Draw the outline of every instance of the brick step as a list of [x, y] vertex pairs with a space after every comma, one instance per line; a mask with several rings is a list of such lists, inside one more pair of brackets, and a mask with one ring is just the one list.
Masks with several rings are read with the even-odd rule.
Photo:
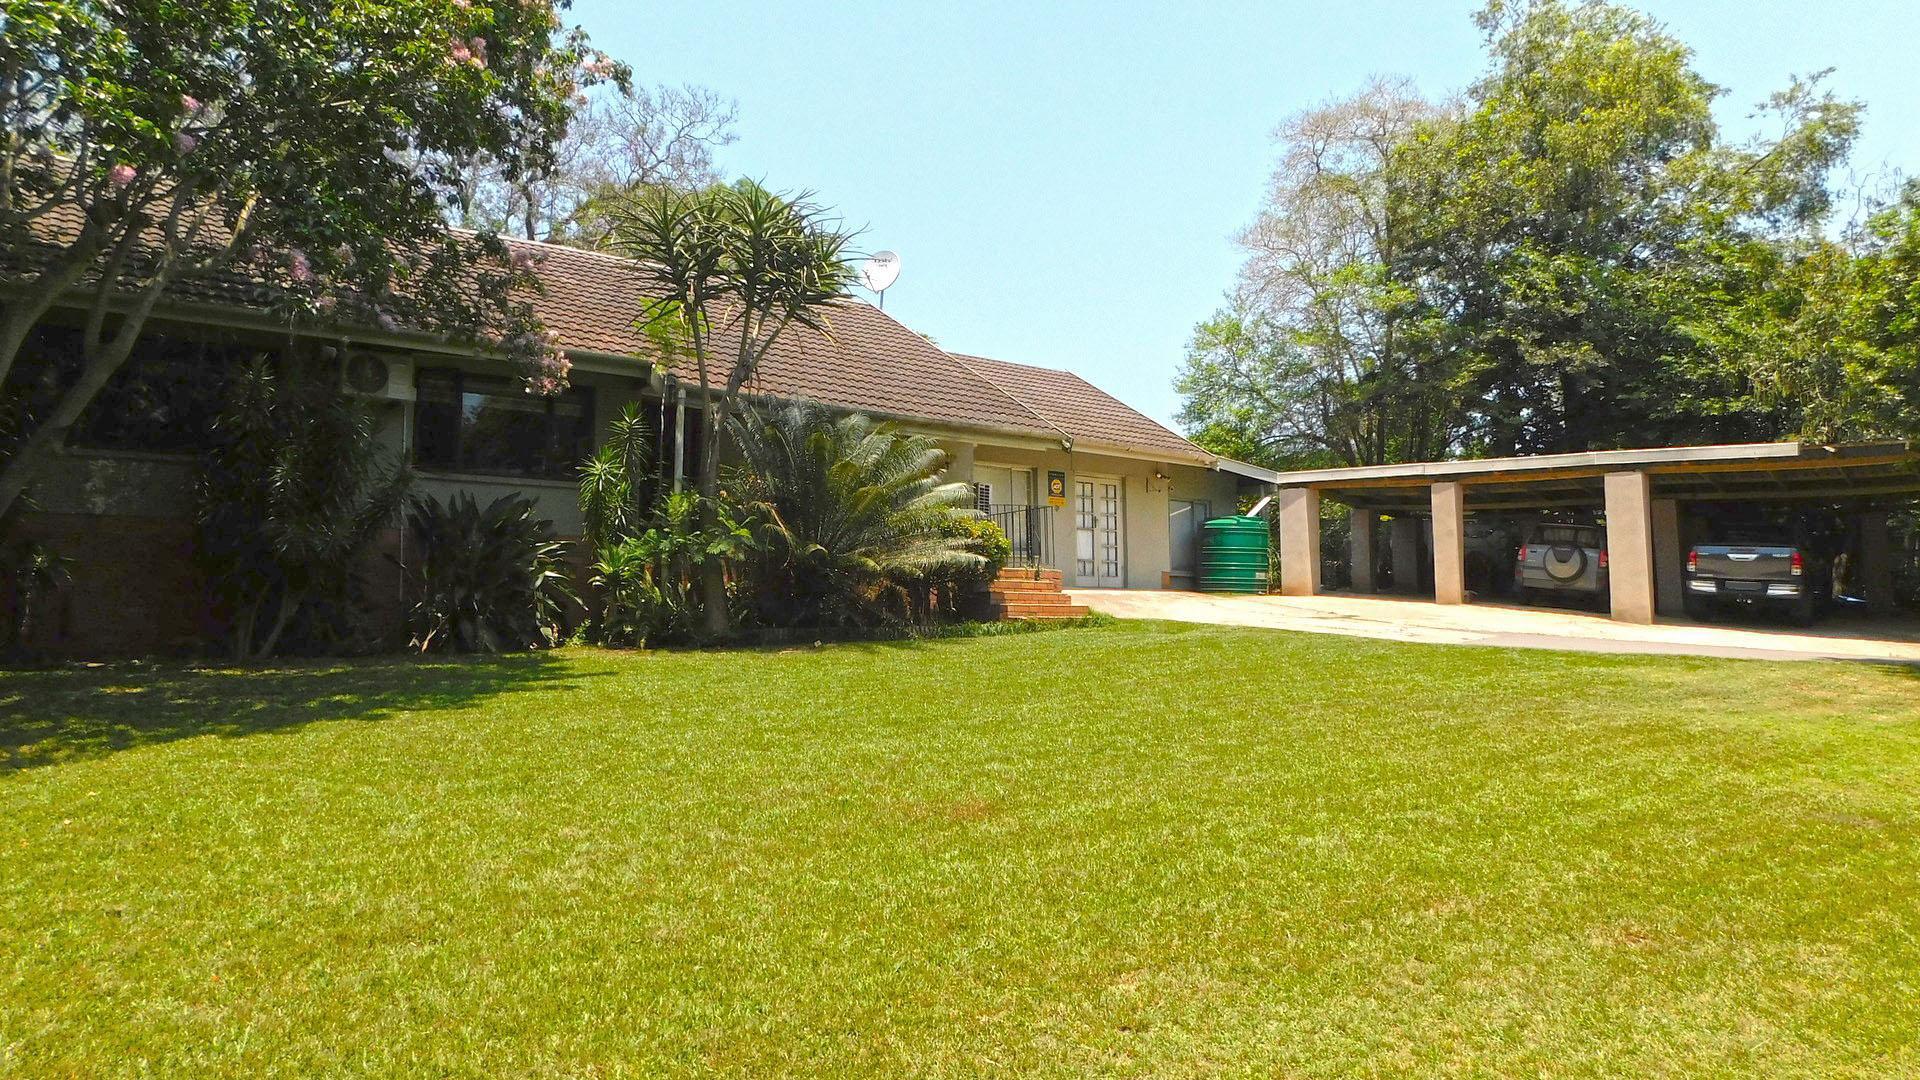
[[996, 611], [997, 616], [1003, 620], [1040, 619], [1071, 619], [1084, 617], [1090, 614], [1090, 609], [1083, 605], [1068, 604], [1046, 605], [1013, 604], [999, 607]]
[[997, 573], [996, 581], [1018, 580], [1025, 581], [1035, 580], [1059, 582], [1063, 581], [1063, 571], [1056, 569], [1004, 568]]
[[995, 592], [990, 594], [990, 599], [995, 603], [1003, 605], [1011, 604], [1056, 605], [1071, 603], [1071, 598], [1064, 593], [1056, 592], [1026, 592], [1004, 593]]
[[989, 592], [1027, 595], [1042, 594], [1058, 594], [1063, 590], [1058, 582], [1038, 581], [1014, 581], [1000, 580], [988, 584]]

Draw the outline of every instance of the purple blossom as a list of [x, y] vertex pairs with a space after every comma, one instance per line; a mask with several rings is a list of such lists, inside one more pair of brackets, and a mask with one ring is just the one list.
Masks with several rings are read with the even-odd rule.
[[108, 171], [108, 181], [115, 189], [123, 189], [130, 185], [137, 177], [137, 171], [129, 165], [123, 164], [117, 164]]
[[191, 134], [184, 131], [175, 133], [173, 141], [176, 152], [183, 156], [191, 153], [198, 145], [199, 139]]
[[182, 110], [189, 115], [197, 114], [204, 108], [201, 101], [191, 95], [183, 94], [180, 99]]
[[315, 279], [308, 256], [303, 250], [296, 248], [290, 251], [289, 258], [289, 273], [294, 282], [304, 284], [310, 283]]

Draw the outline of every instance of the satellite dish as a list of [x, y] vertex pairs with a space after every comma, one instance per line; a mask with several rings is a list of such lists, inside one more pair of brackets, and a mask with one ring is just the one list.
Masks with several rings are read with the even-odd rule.
[[868, 290], [881, 295], [881, 305], [884, 306], [884, 293], [898, 278], [901, 265], [900, 256], [889, 250], [882, 250], [874, 253], [863, 262], [859, 272], [863, 284]]

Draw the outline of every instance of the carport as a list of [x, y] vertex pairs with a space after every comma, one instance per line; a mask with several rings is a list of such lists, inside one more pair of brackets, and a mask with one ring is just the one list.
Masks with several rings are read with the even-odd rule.
[[[1657, 614], [1681, 613], [1685, 551], [1681, 527], [1683, 508], [1691, 502], [1777, 504], [1812, 501], [1852, 514], [1860, 536], [1858, 577], [1869, 605], [1891, 604], [1892, 550], [1886, 511], [1920, 496], [1920, 453], [1911, 442], [1824, 445], [1777, 443], [1671, 447], [1294, 471], [1277, 474], [1282, 595], [1309, 596], [1320, 591], [1320, 502], [1328, 498], [1351, 508], [1353, 589], [1374, 592], [1373, 571], [1382, 515], [1415, 525], [1420, 516], [1431, 517], [1432, 580], [1438, 604], [1466, 604], [1466, 515], [1472, 511], [1591, 509], [1605, 514], [1612, 618], [1624, 622], [1651, 623]], [[1395, 545], [1395, 565], [1413, 545]]]

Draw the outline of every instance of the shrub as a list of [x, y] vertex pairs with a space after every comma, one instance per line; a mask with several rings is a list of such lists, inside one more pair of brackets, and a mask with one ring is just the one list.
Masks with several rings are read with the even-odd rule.
[[72, 560], [39, 541], [25, 540], [9, 546], [0, 558], [0, 580], [9, 587], [13, 604], [10, 632], [0, 653], [10, 657], [22, 657], [32, 655], [43, 617], [43, 606], [61, 585], [71, 580]]
[[648, 545], [637, 539], [619, 541], [601, 548], [598, 559], [592, 566], [591, 586], [598, 593], [599, 609], [593, 620], [588, 638], [601, 644], [641, 646], [662, 643], [669, 635], [674, 619], [672, 610], [656, 580], [653, 554]]
[[575, 601], [561, 557], [564, 545], [553, 538], [551, 522], [537, 518], [534, 503], [524, 496], [506, 495], [481, 508], [470, 494], [460, 493], [445, 505], [430, 497], [415, 500], [408, 515], [408, 539], [412, 562], [406, 569], [412, 603], [408, 618], [414, 646], [422, 651], [438, 649], [495, 652], [555, 645], [562, 637], [563, 605]]
[[592, 582], [601, 603], [596, 636], [603, 644], [644, 646], [699, 640], [701, 623], [695, 594], [699, 570], [711, 561], [729, 559], [744, 550], [749, 537], [746, 529], [734, 521], [723, 505], [708, 512], [697, 493], [681, 492], [667, 496], [656, 509], [648, 529], [636, 537], [616, 541], [600, 548]]
[[292, 363], [280, 374], [263, 358], [239, 371], [213, 427], [214, 444], [201, 460], [195, 495], [196, 558], [215, 597], [229, 617], [228, 646], [236, 660], [267, 658], [289, 643], [310, 651], [331, 651], [364, 641], [360, 577], [380, 530], [395, 521], [412, 482], [411, 473], [380, 448], [368, 410], [340, 394], [329, 373], [307, 371]]
[[744, 596], [759, 621], [772, 626], [870, 626], [909, 611], [905, 590], [912, 582], [979, 569], [985, 560], [950, 530], [956, 516], [970, 516], [971, 489], [965, 484], [941, 482], [945, 454], [927, 437], [903, 433], [857, 414], [838, 416], [816, 403], [792, 402], [734, 420], [731, 428], [744, 462], [731, 476], [731, 489], [752, 524], [755, 544], [742, 569]]
[[607, 436], [597, 452], [580, 465], [579, 501], [583, 523], [583, 539], [591, 550], [597, 552], [608, 545], [637, 537], [646, 527], [650, 509], [644, 503], [644, 482], [652, 456], [652, 438], [638, 405], [631, 402], [609, 426]]
[[984, 516], [955, 514], [942, 525], [942, 534], [960, 541], [964, 549], [980, 557], [979, 564], [948, 568], [922, 577], [912, 583], [908, 589], [916, 621], [925, 621], [936, 615], [953, 617], [965, 614], [971, 601], [984, 597], [987, 587], [1004, 567], [1012, 552], [1011, 542], [995, 521]]

